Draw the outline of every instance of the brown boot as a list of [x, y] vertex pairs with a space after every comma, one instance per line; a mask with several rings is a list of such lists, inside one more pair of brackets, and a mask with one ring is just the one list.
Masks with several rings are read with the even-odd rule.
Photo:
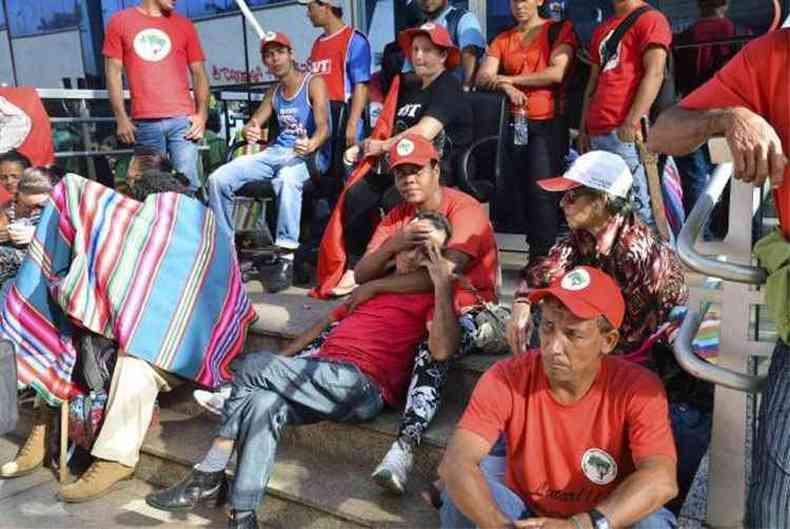
[[82, 476], [75, 482], [62, 487], [58, 496], [63, 501], [69, 503], [81, 503], [102, 497], [111, 491], [114, 485], [124, 480], [130, 479], [134, 473], [134, 468], [126, 466], [116, 462], [101, 460], [96, 460]]
[[14, 460], [5, 464], [0, 467], [0, 478], [13, 478], [26, 475], [38, 469], [43, 463], [45, 457], [47, 432], [51, 423], [52, 411], [48, 405], [41, 403], [38, 407], [34, 409], [32, 429], [26, 441], [17, 454]]

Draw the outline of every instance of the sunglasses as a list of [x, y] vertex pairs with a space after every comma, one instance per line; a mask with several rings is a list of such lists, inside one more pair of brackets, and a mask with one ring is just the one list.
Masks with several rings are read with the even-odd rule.
[[562, 198], [563, 202], [574, 202], [580, 198], [584, 197], [593, 198], [599, 196], [599, 192], [595, 190], [583, 186], [575, 188], [566, 191]]

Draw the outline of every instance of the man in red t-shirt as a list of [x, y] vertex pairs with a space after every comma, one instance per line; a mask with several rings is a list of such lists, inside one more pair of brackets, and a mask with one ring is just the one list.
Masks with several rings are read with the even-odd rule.
[[[474, 349], [477, 332], [476, 316], [483, 310], [483, 302], [497, 302], [498, 253], [493, 229], [486, 213], [475, 199], [457, 190], [441, 186], [439, 156], [431, 141], [416, 134], [407, 134], [394, 143], [389, 150], [389, 162], [395, 185], [403, 200], [384, 217], [374, 232], [365, 254], [354, 269], [358, 286], [351, 295], [352, 305], [382, 293], [429, 292], [433, 287], [428, 275], [421, 270], [407, 275], [391, 275], [389, 263], [396, 254], [420, 244], [424, 239], [427, 225], [411, 222], [420, 211], [435, 211], [446, 216], [453, 228], [453, 235], [448, 244], [447, 255], [462, 272], [455, 284], [455, 306], [462, 332], [461, 347], [453, 356], [461, 356]], [[379, 485], [402, 495], [413, 461], [413, 450], [420, 442], [438, 407], [441, 389], [447, 377], [450, 362], [437, 362], [426, 342], [418, 347], [410, 390], [397, 438], [372, 476]]]
[[[205, 57], [195, 28], [191, 21], [174, 11], [175, 0], [143, 0], [138, 6], [128, 8], [113, 15], [107, 27], [103, 50], [107, 86], [111, 103], [117, 122], [117, 136], [122, 143], [151, 146], [169, 154], [174, 167], [188, 177], [193, 191], [200, 186], [198, 167], [198, 142], [202, 139], [208, 112], [209, 84], [204, 65]], [[124, 105], [122, 75], [125, 68], [131, 99], [131, 118], [127, 113]], [[190, 92], [190, 75], [194, 92], [194, 102]]]
[[579, 147], [582, 153], [592, 149], [612, 152], [623, 157], [634, 175], [633, 192], [637, 214], [651, 227], [655, 227], [645, 172], [634, 142], [641, 134], [640, 121], [649, 111], [659, 92], [664, 76], [667, 58], [672, 40], [671, 28], [665, 16], [655, 9], [642, 13], [623, 36], [615, 54], [602, 64], [606, 43], [616, 29], [634, 10], [650, 6], [642, 0], [613, 0], [615, 15], [596, 28], [590, 44], [591, 71], [585, 95], [579, 132]]
[[[651, 133], [649, 146], [653, 151], [683, 156], [714, 136], [725, 135], [733, 157], [735, 177], [760, 187], [770, 176], [783, 241], [776, 233], [769, 235], [774, 241], [769, 247], [778, 255], [786, 254], [790, 238], [790, 168], [787, 157], [790, 145], [790, 28], [769, 33], [751, 42], [708, 82], [682, 100], [679, 105], [662, 113]], [[766, 387], [762, 396], [758, 431], [753, 452], [752, 479], [747, 506], [747, 526], [752, 527], [790, 527], [790, 465], [790, 423], [786, 420], [790, 399], [790, 349], [787, 336], [781, 334], [772, 356]], [[787, 302], [786, 291], [773, 294], [770, 279], [767, 286], [769, 297]], [[778, 275], [786, 274], [780, 267]]]
[[417, 343], [427, 334], [432, 354], [439, 360], [448, 359], [458, 347], [460, 333], [453, 305], [453, 262], [442, 256], [443, 248], [453, 232], [445, 216], [426, 211], [416, 218], [426, 239], [418, 246], [404, 249], [396, 255], [396, 274], [406, 275], [424, 266], [433, 284], [433, 291], [397, 294], [382, 293], [358, 304], [346, 303], [294, 341], [278, 355], [267, 352], [250, 353], [235, 366], [233, 388], [223, 408], [223, 423], [209, 453], [180, 483], [145, 498], [149, 505], [164, 510], [186, 510], [218, 496], [234, 445], [238, 443], [238, 462], [234, 481], [230, 490], [231, 529], [258, 529], [255, 513], [271, 473], [281, 428], [287, 424], [307, 424], [325, 420], [340, 422], [358, 422], [374, 419], [385, 405], [400, 406], [406, 389]]
[[[675, 445], [669, 421], [667, 400], [660, 380], [645, 367], [608, 355], [615, 348], [626, 306], [616, 281], [596, 268], [576, 267], [544, 288], [530, 293], [530, 302], [541, 302], [540, 349], [517, 355], [493, 365], [478, 382], [438, 470], [446, 485], [441, 513], [442, 528], [513, 527], [526, 518], [538, 518], [517, 526], [550, 529], [665, 528], [676, 527], [674, 517], [663, 505], [677, 494]], [[505, 483], [497, 481], [481, 471], [481, 464], [501, 435], [507, 443]]]
[[362, 33], [343, 23], [343, 0], [298, 0], [299, 3], [307, 6], [307, 14], [313, 26], [323, 29], [323, 34], [316, 39], [311, 50], [309, 61], [312, 73], [322, 76], [328, 87], [329, 100], [347, 105], [344, 147], [351, 147], [361, 140], [363, 133], [363, 123], [362, 118], [368, 98], [368, 83], [371, 78], [372, 53], [367, 39]]

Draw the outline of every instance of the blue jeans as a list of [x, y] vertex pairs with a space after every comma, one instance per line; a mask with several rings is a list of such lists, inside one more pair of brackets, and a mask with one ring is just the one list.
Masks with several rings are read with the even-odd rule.
[[[531, 510], [517, 494], [503, 484], [491, 479], [487, 474], [485, 477], [495, 502], [502, 513], [511, 520], [523, 520], [534, 516]], [[453, 503], [446, 490], [442, 494], [442, 506], [440, 510], [441, 524], [441, 529], [472, 529], [476, 527], [475, 523], [464, 515]], [[664, 507], [633, 525], [631, 529], [675, 529], [677, 525], [676, 517], [668, 510]]]
[[223, 411], [223, 422], [218, 432], [219, 437], [236, 440], [237, 467], [229, 498], [230, 507], [237, 510], [255, 510], [261, 502], [272, 471], [277, 447], [283, 426], [315, 423], [324, 420], [339, 422], [362, 422], [376, 417], [383, 409], [383, 398], [377, 386], [353, 365], [306, 357], [286, 357], [266, 352], [249, 353], [235, 363], [232, 391]]
[[197, 142], [185, 139], [185, 135], [192, 125], [188, 116], [178, 116], [170, 118], [136, 120], [135, 125], [137, 129], [135, 136], [137, 145], [151, 146], [163, 153], [168, 153], [171, 162], [176, 170], [182, 173], [189, 179], [191, 191], [197, 191], [200, 186], [200, 181], [198, 169], [198, 163], [199, 155]]
[[683, 202], [686, 215], [689, 215], [697, 201], [702, 194], [715, 165], [711, 163], [707, 145], [703, 145], [698, 149], [687, 155], [683, 156], [675, 157], [675, 161], [681, 176], [683, 195]]
[[702, 459], [708, 449], [710, 444], [712, 424], [712, 414], [685, 403], [670, 403], [670, 410], [671, 426], [676, 447], [678, 460], [677, 465], [677, 478], [679, 494], [669, 505], [678, 509], [682, 508], [682, 503], [690, 488]]
[[627, 164], [633, 175], [632, 195], [636, 214], [649, 226], [655, 230], [655, 222], [652, 211], [646, 175], [635, 143], [624, 143], [618, 137], [615, 130], [608, 134], [590, 137], [590, 144], [593, 149], [607, 151], [621, 156]]
[[310, 178], [308, 169], [304, 160], [294, 154], [293, 149], [274, 145], [254, 155], [242, 156], [219, 168], [210, 175], [207, 183], [209, 206], [216, 216], [218, 228], [232, 238], [233, 234], [234, 193], [247, 183], [260, 180], [271, 180], [278, 198], [278, 209], [275, 244], [283, 248], [296, 249], [299, 245], [300, 224], [302, 204], [302, 192], [304, 184]]
[[758, 422], [758, 429], [753, 448], [751, 484], [747, 501], [745, 526], [754, 529], [790, 529], [790, 347], [779, 339], [773, 353], [765, 388], [762, 394]]

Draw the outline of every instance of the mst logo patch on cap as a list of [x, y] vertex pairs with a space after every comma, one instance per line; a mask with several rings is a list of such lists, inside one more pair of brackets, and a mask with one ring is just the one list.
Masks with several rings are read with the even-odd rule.
[[617, 476], [618, 470], [617, 464], [612, 456], [602, 449], [593, 448], [588, 450], [582, 455], [581, 467], [586, 477], [592, 482], [598, 485], [606, 485], [614, 481]]
[[561, 287], [566, 290], [575, 291], [583, 290], [589, 286], [591, 282], [591, 278], [589, 272], [582, 268], [578, 268], [571, 271], [564, 276], [561, 282]]
[[397, 148], [397, 154], [402, 157], [407, 156], [414, 152], [415, 148], [414, 144], [411, 140], [407, 139], [403, 139], [398, 143]]

